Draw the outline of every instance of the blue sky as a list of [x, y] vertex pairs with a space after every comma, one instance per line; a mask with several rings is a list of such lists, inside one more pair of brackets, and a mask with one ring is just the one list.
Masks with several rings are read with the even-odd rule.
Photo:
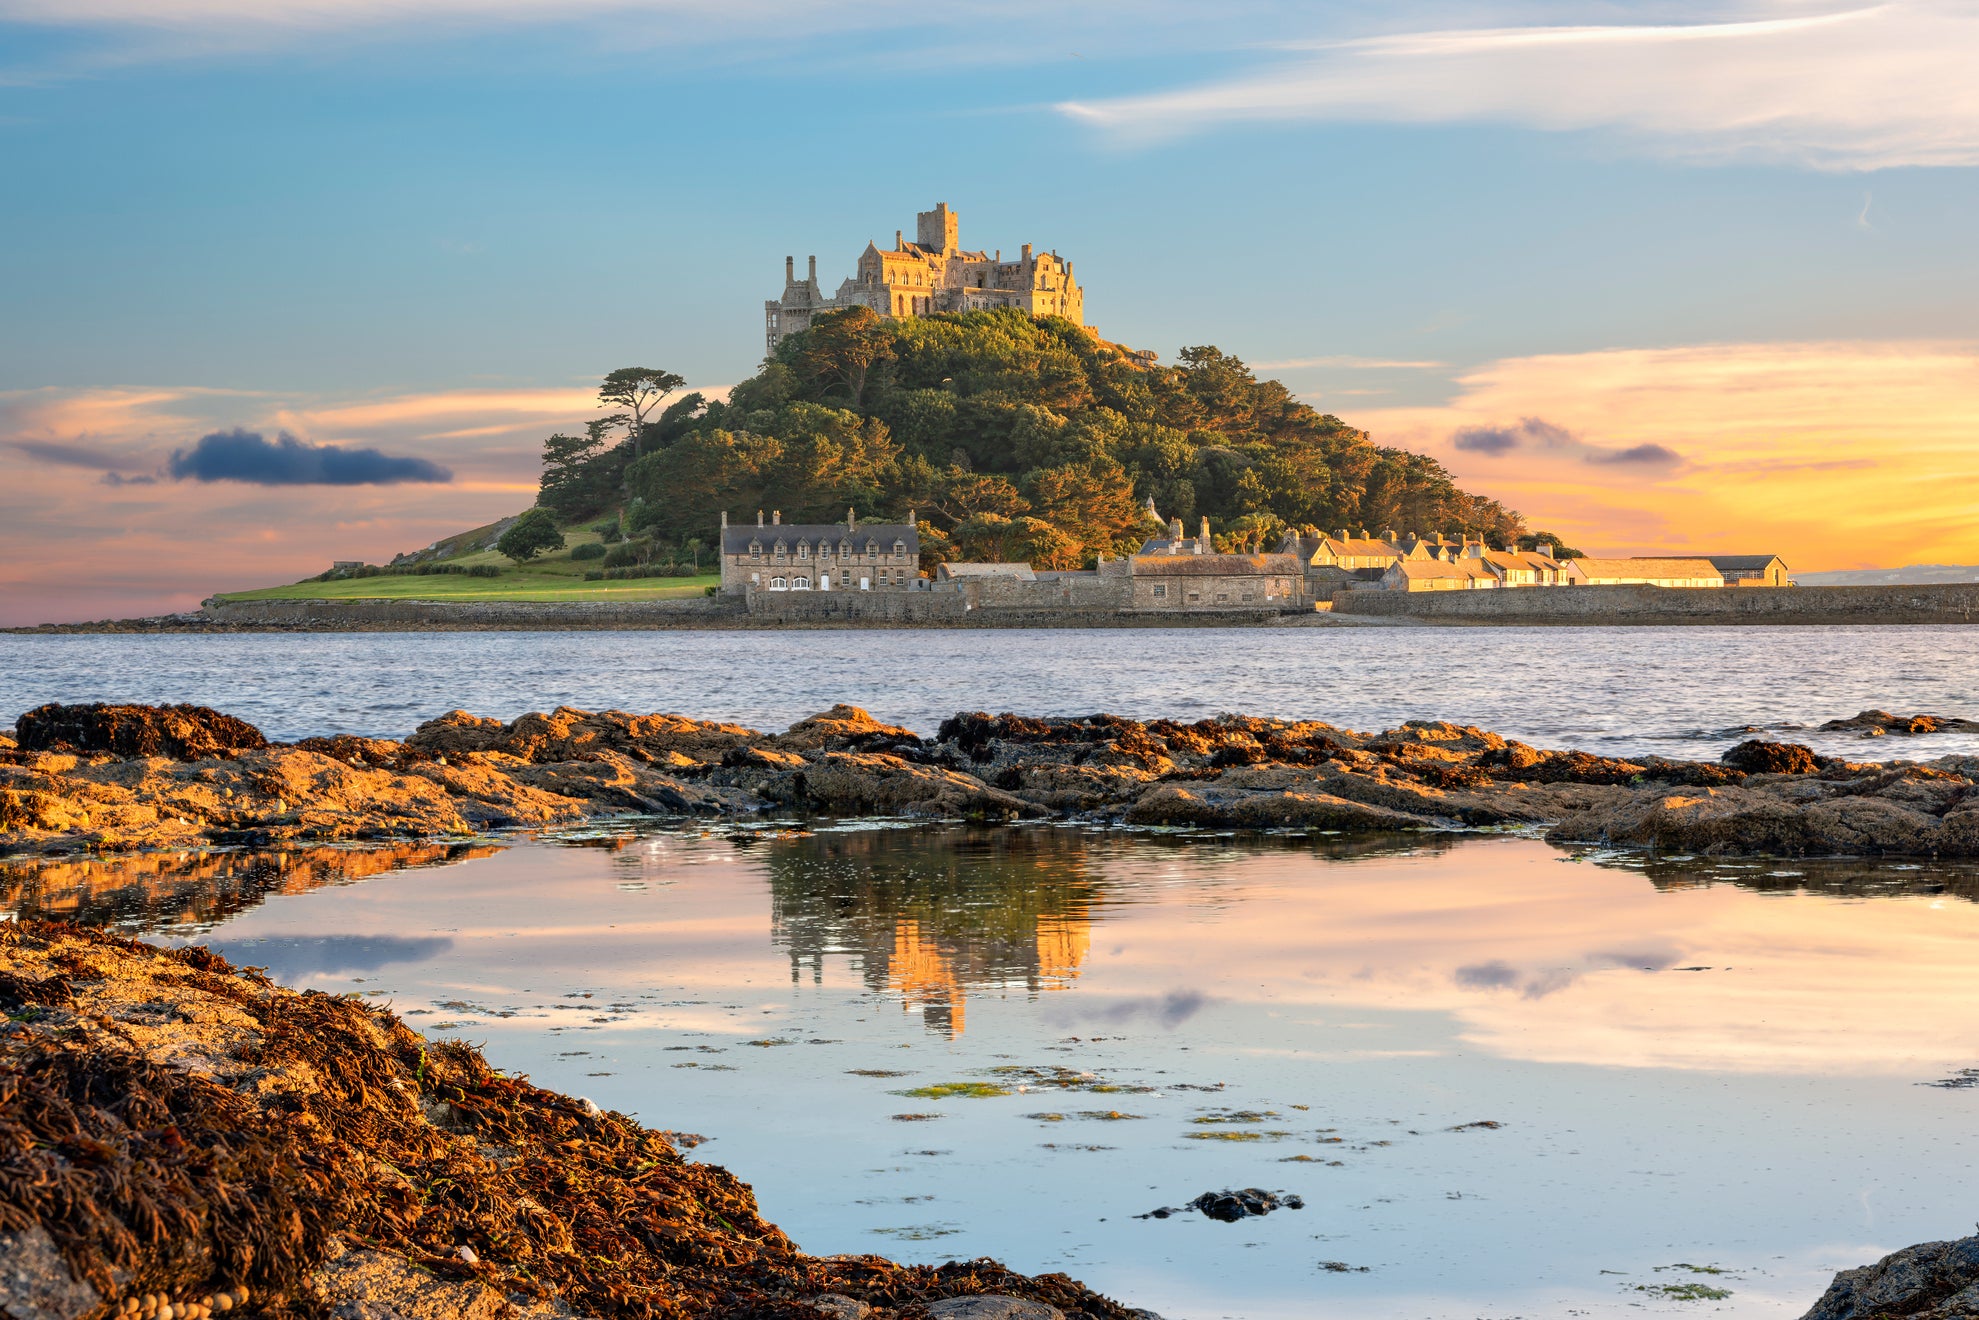
[[[1438, 457], [1546, 524], [1611, 530], [1614, 550], [1716, 534], [1673, 513], [1698, 492], [1662, 471], [1637, 503], [1624, 473], [1554, 490], [1543, 456], [1464, 456], [1446, 447], [1455, 429], [1540, 416], [1601, 446], [1655, 440], [1683, 453], [1695, 478], [1726, 454], [1807, 457], [1805, 385], [1864, 370], [1862, 453], [1907, 446], [1945, 455], [1978, 414], [1966, 352], [1979, 338], [1979, 16], [1969, 4], [1359, 5], [892, 5], [494, 0], [0, 0], [0, 446], [38, 498], [0, 515], [89, 507], [111, 449], [134, 475], [213, 428], [299, 426], [312, 443], [375, 442], [458, 470], [448, 491], [375, 491], [322, 534], [264, 540], [275, 577], [333, 557], [375, 559], [519, 503], [545, 423], [504, 413], [497, 396], [571, 392], [620, 364], [662, 365], [713, 387], [752, 371], [783, 255], [817, 253], [827, 287], [937, 199], [959, 210], [967, 246], [1048, 246], [1075, 260], [1090, 320], [1109, 337], [1160, 351], [1213, 342], [1269, 368], [1321, 407]], [[1745, 365], [1736, 389], [1784, 391], [1778, 426], [1759, 417], [1734, 436], [1700, 423], [1696, 400], [1714, 346]], [[1521, 387], [1521, 362], [1623, 354], [1649, 375], [1600, 401]], [[441, 396], [483, 398], [486, 418], [352, 429], [347, 409]], [[188, 551], [181, 582], [147, 579], [116, 598], [180, 601], [226, 584]], [[162, 486], [128, 509], [130, 528], [215, 494]], [[292, 529], [296, 505], [242, 491], [224, 511]], [[1912, 558], [1979, 552], [1948, 515], [1939, 539]], [[1660, 420], [1643, 402], [1669, 393], [1692, 403]], [[1780, 522], [1776, 542], [1816, 543]]]

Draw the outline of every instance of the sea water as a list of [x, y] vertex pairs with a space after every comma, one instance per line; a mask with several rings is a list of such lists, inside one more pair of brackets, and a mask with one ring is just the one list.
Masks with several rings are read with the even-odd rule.
[[49, 701], [197, 702], [246, 718], [278, 740], [341, 732], [402, 738], [422, 721], [456, 708], [505, 719], [561, 704], [726, 720], [773, 732], [841, 701], [928, 735], [956, 711], [1194, 719], [1222, 712], [1316, 719], [1371, 732], [1414, 718], [1475, 724], [1536, 745], [1611, 754], [1710, 758], [1755, 732], [1863, 760], [1979, 752], [1979, 734], [1867, 740], [1811, 727], [1867, 708], [1979, 718], [1979, 628], [1917, 627], [1456, 628], [1211, 628], [1067, 630], [869, 630], [0, 636], [0, 728], [28, 708]]

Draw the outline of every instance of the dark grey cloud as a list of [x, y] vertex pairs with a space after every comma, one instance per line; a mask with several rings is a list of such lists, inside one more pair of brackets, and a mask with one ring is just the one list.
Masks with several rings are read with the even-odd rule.
[[1521, 419], [1516, 425], [1491, 427], [1477, 426], [1462, 428], [1453, 434], [1451, 442], [1455, 449], [1496, 457], [1527, 447], [1557, 448], [1577, 443], [1576, 437], [1567, 429], [1539, 418], [1530, 416]]
[[1590, 452], [1584, 461], [1597, 464], [1671, 465], [1681, 462], [1681, 455], [1666, 446], [1654, 443], [1644, 443], [1619, 450]]
[[237, 965], [264, 967], [279, 982], [306, 976], [358, 971], [372, 971], [394, 963], [426, 961], [452, 948], [451, 938], [351, 935], [275, 936], [258, 939], [213, 941], [208, 946]]
[[100, 479], [101, 484], [116, 487], [131, 485], [157, 485], [158, 477], [149, 474], [128, 476], [116, 471], [106, 471]]
[[449, 469], [422, 458], [389, 456], [375, 449], [308, 444], [282, 432], [272, 444], [258, 433], [237, 429], [205, 435], [190, 449], [174, 451], [166, 469], [173, 478], [204, 482], [235, 481], [264, 485], [329, 485], [340, 486], [420, 482], [441, 483], [453, 480]]
[[1520, 447], [1521, 441], [1515, 428], [1495, 427], [1467, 427], [1456, 432], [1451, 439], [1452, 446], [1461, 451], [1497, 456], [1510, 452]]

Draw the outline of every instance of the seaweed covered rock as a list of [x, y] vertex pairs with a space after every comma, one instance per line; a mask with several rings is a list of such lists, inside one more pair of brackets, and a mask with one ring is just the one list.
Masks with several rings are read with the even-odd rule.
[[1828, 721], [1819, 726], [1822, 731], [1855, 731], [1866, 737], [1880, 737], [1892, 734], [1910, 736], [1946, 732], [1979, 732], [1979, 721], [1922, 714], [1905, 716], [1878, 709], [1864, 710], [1853, 717]]
[[20, 748], [32, 751], [67, 750], [82, 753], [106, 753], [121, 757], [165, 757], [177, 760], [196, 760], [263, 748], [269, 744], [259, 729], [238, 718], [198, 705], [147, 706], [93, 703], [70, 705], [50, 703], [24, 713], [16, 724], [16, 740]]
[[182, 1300], [190, 1308], [225, 1293], [245, 1314], [432, 1317], [437, 1320], [578, 1315], [606, 1320], [720, 1317], [817, 1320], [819, 1296], [846, 1298], [876, 1320], [926, 1315], [931, 1305], [962, 1297], [1012, 1298], [1086, 1320], [1129, 1320], [1133, 1313], [1062, 1275], [1022, 1276], [987, 1260], [908, 1268], [877, 1257], [808, 1257], [762, 1215], [749, 1188], [725, 1169], [684, 1159], [668, 1134], [495, 1070], [470, 1046], [425, 1041], [383, 1008], [345, 997], [285, 990], [198, 947], [174, 951], [31, 919], [0, 927], [0, 1188], [0, 1309], [11, 1315], [77, 1320], [122, 1311], [142, 1297]]
[[1955, 1320], [1979, 1315], [1979, 1235], [1960, 1239], [1919, 1244], [1891, 1254], [1874, 1264], [1837, 1273], [1829, 1288], [1801, 1320]]
[[1812, 774], [1821, 770], [1828, 763], [1809, 748], [1800, 744], [1780, 743], [1754, 739], [1742, 742], [1725, 752], [1720, 760], [1728, 767], [1751, 774]]
[[591, 712], [560, 706], [550, 713], [529, 713], [507, 723], [457, 710], [423, 724], [404, 743], [405, 750], [421, 755], [458, 757], [473, 753], [497, 753], [529, 763], [576, 762], [606, 751], [615, 751], [642, 760], [666, 760], [673, 756], [718, 763], [726, 749], [760, 740], [763, 735], [740, 726], [692, 720], [670, 714], [633, 715], [619, 711]]

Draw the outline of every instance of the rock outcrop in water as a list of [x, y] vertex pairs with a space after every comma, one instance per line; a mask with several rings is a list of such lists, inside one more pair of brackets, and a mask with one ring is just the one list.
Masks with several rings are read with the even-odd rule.
[[1979, 856], [1979, 758], [1947, 757], [1927, 764], [1842, 762], [1794, 744], [1744, 742], [1719, 764], [1543, 751], [1476, 728], [1417, 720], [1374, 735], [1323, 724], [1225, 716], [1195, 722], [957, 714], [928, 739], [843, 705], [775, 734], [673, 716], [559, 709], [503, 722], [457, 711], [428, 722], [404, 742], [346, 736], [261, 746], [258, 731], [213, 712], [171, 707], [170, 718], [230, 732], [224, 749], [186, 741], [184, 755], [123, 752], [136, 716], [99, 717], [93, 707], [45, 707], [21, 717], [35, 744], [0, 748], [0, 847], [21, 852], [450, 837], [632, 813], [737, 818], [766, 812], [1008, 820], [1078, 816], [1147, 826], [1359, 832], [1496, 827], [1544, 829], [1551, 840], [1687, 852]]
[[21, 1320], [200, 1319], [211, 1313], [374, 1320], [638, 1320], [1003, 1317], [1013, 1320], [1151, 1320], [1059, 1274], [1023, 1277], [987, 1260], [908, 1268], [875, 1256], [808, 1257], [761, 1215], [749, 1187], [722, 1168], [683, 1159], [669, 1134], [495, 1071], [468, 1045], [425, 1041], [385, 1009], [350, 998], [285, 990], [198, 947], [172, 951], [53, 923], [29, 921], [0, 925], [0, 1314]]
[[1802, 1320], [1955, 1320], [1979, 1316], [1979, 1235], [1951, 1241], [1925, 1243], [1890, 1254], [1875, 1264], [1838, 1273], [1829, 1288]]

